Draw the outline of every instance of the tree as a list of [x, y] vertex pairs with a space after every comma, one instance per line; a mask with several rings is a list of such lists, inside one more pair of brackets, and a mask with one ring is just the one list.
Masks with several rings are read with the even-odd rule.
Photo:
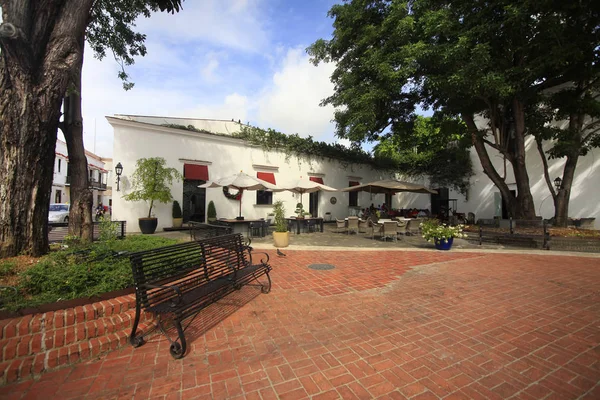
[[166, 167], [166, 162], [164, 158], [157, 157], [153, 158], [142, 158], [137, 160], [136, 164], [136, 168], [132, 176], [132, 184], [133, 190], [128, 194], [122, 197], [128, 201], [144, 201], [149, 202], [149, 207], [148, 218], [152, 217], [152, 210], [155, 202], [167, 203], [173, 200], [170, 187], [174, 180], [180, 180], [184, 177], [174, 168]]
[[[133, 89], [133, 83], [129, 82], [124, 66], [133, 65], [135, 56], [146, 56], [145, 35], [133, 31], [134, 21], [141, 15], [149, 17], [153, 11], [161, 10], [173, 12], [178, 10], [179, 2], [164, 3], [164, 1], [150, 0], [140, 1], [102, 0], [95, 3], [91, 11], [90, 21], [86, 29], [85, 38], [93, 50], [96, 57], [100, 59], [105, 58], [107, 50], [111, 51], [121, 66], [121, 70], [118, 75], [123, 81], [124, 90]], [[82, 63], [79, 63], [72, 75], [73, 80], [64, 101], [64, 113], [63, 120], [59, 125], [65, 136], [69, 157], [71, 205], [69, 219], [69, 234], [80, 237], [84, 241], [91, 241], [93, 237], [92, 207], [93, 203], [92, 192], [89, 188], [87, 162], [83, 140], [83, 124], [81, 110], [81, 87]], [[83, 55], [85, 42], [81, 40], [79, 50]]]
[[[459, 116], [464, 122], [485, 173], [499, 189], [508, 207], [510, 215], [517, 218], [534, 218], [535, 212], [526, 164], [525, 141], [533, 123], [541, 119], [540, 103], [548, 90], [573, 82], [579, 72], [597, 81], [599, 31], [597, 27], [600, 21], [597, 2], [589, 0], [566, 4], [557, 0], [530, 0], [526, 1], [416, 0], [408, 2], [375, 0], [356, 0], [332, 7], [328, 14], [335, 19], [333, 39], [316, 41], [308, 50], [315, 63], [332, 60], [338, 64], [331, 78], [335, 85], [335, 93], [323, 101], [336, 107], [337, 134], [355, 141], [377, 140], [378, 134], [387, 130], [402, 131], [401, 127], [413, 118], [416, 106], [431, 107], [439, 114], [452, 117]], [[512, 195], [506, 183], [506, 171], [497, 171], [489, 155], [490, 148], [500, 153], [511, 166], [517, 187], [517, 197]], [[486, 127], [478, 126], [477, 121], [481, 115], [487, 119]], [[554, 135], [559, 144], [565, 138], [560, 135]]]
[[[0, 0], [3, 21], [0, 25], [0, 257], [12, 256], [25, 252], [37, 256], [45, 253], [48, 249], [47, 228], [47, 219], [53, 173], [54, 154], [62, 100], [65, 94], [73, 73], [81, 62], [82, 56], [81, 47], [86, 27], [89, 22], [94, 0], [50, 0], [43, 2], [24, 0]], [[179, 0], [160, 0], [160, 4], [166, 9], [178, 10], [181, 5]]]
[[440, 119], [429, 117], [417, 116], [409, 126], [404, 126], [402, 131], [390, 133], [381, 137], [374, 149], [375, 157], [382, 157], [394, 160], [398, 170], [408, 175], [415, 176], [427, 176], [431, 184], [443, 187], [451, 187], [465, 194], [468, 194], [469, 178], [473, 175], [471, 158], [469, 153], [470, 141], [465, 135], [466, 127], [462, 122], [456, 119]]

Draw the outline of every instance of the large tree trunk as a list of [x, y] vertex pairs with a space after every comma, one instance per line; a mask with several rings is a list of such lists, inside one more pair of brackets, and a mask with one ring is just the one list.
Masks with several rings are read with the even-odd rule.
[[478, 155], [481, 164], [484, 172], [499, 190], [506, 204], [510, 215], [516, 215], [517, 203], [516, 198], [512, 195], [508, 186], [502, 177], [497, 171], [493, 165], [486, 148], [482, 137], [477, 128], [472, 115], [468, 114], [462, 114], [462, 118], [466, 125], [471, 136], [472, 142]]
[[1, 4], [4, 20], [0, 27], [0, 256], [4, 257], [27, 253], [37, 256], [48, 251], [47, 222], [53, 173], [54, 155], [61, 103], [67, 88], [70, 73], [81, 58], [77, 42], [84, 32], [93, 0], [50, 0], [43, 2], [33, 2], [18, 0], [2, 0]]
[[515, 182], [517, 187], [516, 208], [513, 217], [519, 219], [533, 220], [536, 216], [534, 203], [529, 180], [526, 163], [525, 134], [525, 113], [523, 109], [523, 104], [516, 99], [513, 102], [513, 109], [515, 124], [515, 142], [514, 157], [510, 160], [513, 167]]
[[[81, 76], [83, 61], [83, 56], [80, 62], [76, 67], [73, 77], [72, 86], [64, 100], [64, 117], [61, 126], [67, 145], [69, 161], [70, 183], [70, 197], [71, 205], [69, 215], [69, 235], [78, 236], [84, 241], [91, 242], [93, 238], [93, 221], [92, 216], [93, 194], [89, 187], [88, 176], [88, 166], [83, 139], [83, 125], [81, 107]], [[82, 36], [79, 49], [82, 55], [84, 50], [84, 39]]]

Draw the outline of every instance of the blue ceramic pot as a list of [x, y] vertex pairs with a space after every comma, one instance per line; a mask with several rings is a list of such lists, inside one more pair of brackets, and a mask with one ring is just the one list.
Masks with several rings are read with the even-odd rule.
[[434, 242], [436, 249], [441, 250], [450, 250], [452, 246], [453, 242], [453, 238], [446, 239], [446, 240], [434, 238]]

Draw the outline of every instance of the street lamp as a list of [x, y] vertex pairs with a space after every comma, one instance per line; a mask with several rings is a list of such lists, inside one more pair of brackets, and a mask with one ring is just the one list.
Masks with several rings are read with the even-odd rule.
[[117, 176], [117, 182], [116, 180], [117, 185], [117, 189], [115, 190], [119, 191], [120, 189], [119, 190], [120, 177], [123, 171], [123, 168], [120, 162], [116, 165], [115, 170], [115, 172]]
[[558, 177], [554, 180], [554, 184], [555, 186], [557, 191], [561, 190], [562, 180], [560, 177]]

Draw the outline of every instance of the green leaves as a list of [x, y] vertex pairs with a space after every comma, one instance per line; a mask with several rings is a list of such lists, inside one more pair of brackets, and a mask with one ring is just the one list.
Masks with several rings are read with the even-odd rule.
[[183, 179], [181, 173], [175, 169], [166, 167], [166, 162], [164, 158], [157, 157], [155, 158], [142, 158], [137, 160], [136, 169], [132, 175], [132, 185], [133, 191], [122, 197], [128, 201], [150, 201], [150, 206], [148, 216], [150, 219], [154, 202], [157, 201], [163, 203], [167, 203], [173, 200], [171, 193], [170, 187], [174, 181]]

